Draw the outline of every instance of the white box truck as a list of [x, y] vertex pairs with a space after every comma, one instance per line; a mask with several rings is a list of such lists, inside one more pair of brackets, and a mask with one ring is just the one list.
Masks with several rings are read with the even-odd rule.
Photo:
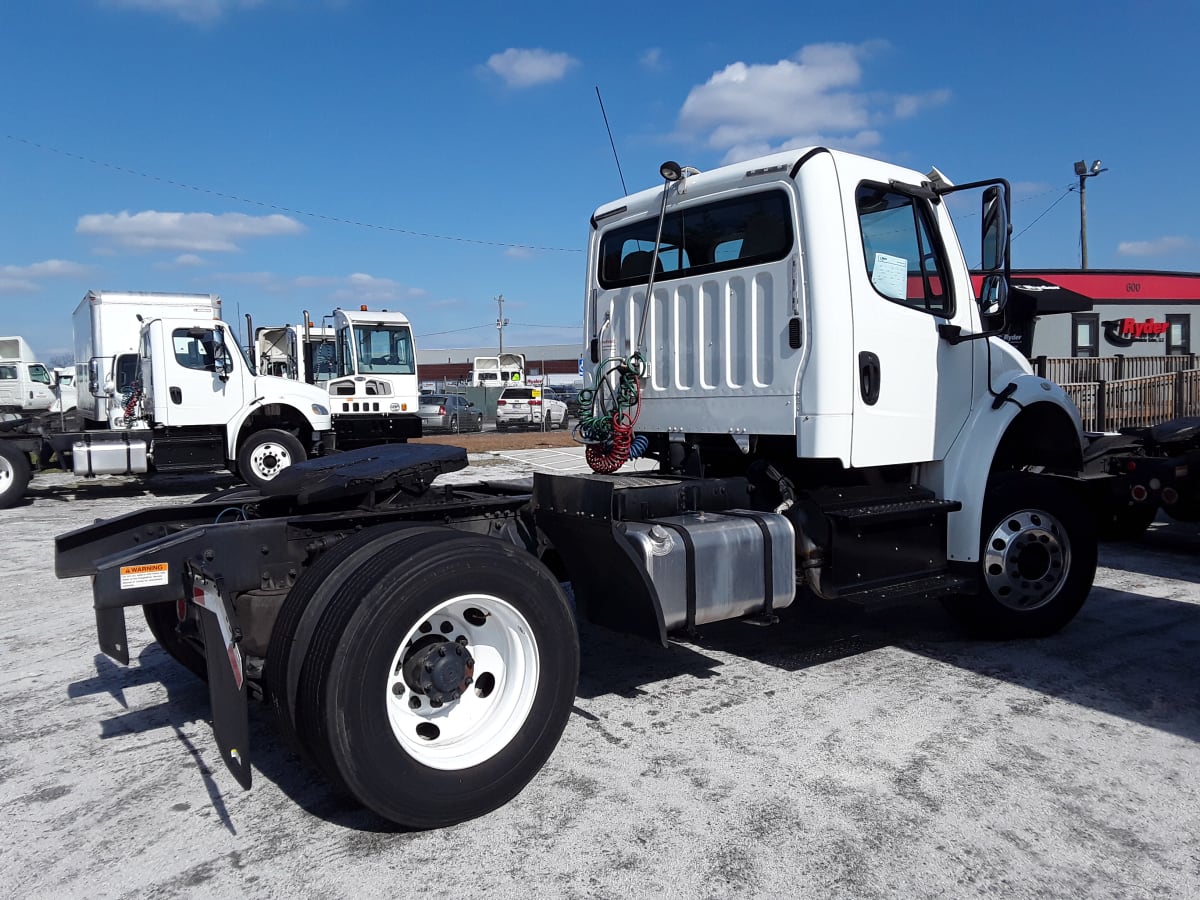
[[[108, 421], [80, 430], [56, 430], [54, 420], [34, 424], [25, 419], [0, 429], [0, 509], [21, 501], [33, 471], [33, 459], [42, 467], [53, 453], [64, 468], [86, 477], [109, 474], [180, 473], [228, 469], [256, 488], [262, 488], [291, 465], [335, 448], [327, 394], [317, 387], [281, 378], [256, 375], [227, 324], [212, 319], [211, 313], [188, 316], [181, 309], [178, 316], [142, 314], [144, 321], [129, 351], [116, 353], [109, 364], [113, 378], [102, 385], [101, 371], [93, 372], [92, 389], [79, 390], [79, 405], [92, 398], [108, 408]], [[110, 349], [117, 344], [97, 338], [95, 345]]]
[[77, 409], [87, 427], [104, 427], [108, 421], [113, 399], [108, 391], [115, 389], [118, 393], [130, 380], [132, 371], [117, 372], [117, 358], [124, 355], [128, 362], [136, 352], [143, 323], [157, 317], [217, 320], [221, 319], [221, 298], [214, 294], [107, 291], [88, 291], [74, 312], [72, 322], [76, 383], [78, 390]]

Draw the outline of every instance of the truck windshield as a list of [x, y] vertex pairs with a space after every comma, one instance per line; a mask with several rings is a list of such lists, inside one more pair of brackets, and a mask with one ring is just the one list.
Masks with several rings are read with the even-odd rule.
[[415, 358], [410, 328], [406, 325], [356, 324], [351, 327], [354, 333], [354, 346], [358, 372], [365, 374], [385, 374], [412, 375], [416, 373]]

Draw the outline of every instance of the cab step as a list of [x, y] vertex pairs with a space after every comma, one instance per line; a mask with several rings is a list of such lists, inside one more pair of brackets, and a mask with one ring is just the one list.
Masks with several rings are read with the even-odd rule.
[[977, 593], [978, 583], [974, 577], [950, 573], [943, 573], [842, 594], [841, 599], [873, 610], [887, 608], [904, 604], [932, 600], [954, 595]]

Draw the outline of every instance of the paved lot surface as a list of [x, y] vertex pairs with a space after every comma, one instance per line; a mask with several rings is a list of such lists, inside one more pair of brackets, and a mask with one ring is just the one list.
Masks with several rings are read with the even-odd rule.
[[[54, 579], [51, 537], [59, 532], [139, 506], [187, 501], [221, 483], [212, 479], [82, 485], [65, 476], [40, 481], [32, 503], [0, 514], [8, 550], [0, 559], [0, 814], [0, 895], [18, 897], [525, 897], [536, 891], [550, 897], [1189, 897], [1200, 892], [1200, 528], [1157, 524], [1143, 544], [1106, 544], [1096, 588], [1079, 618], [1058, 637], [1027, 643], [976, 643], [962, 637], [936, 606], [868, 614], [798, 603], [771, 629], [730, 622], [665, 650], [584, 627], [584, 668], [574, 714], [561, 744], [539, 777], [512, 803], [485, 818], [438, 832], [402, 833], [342, 799], [280, 746], [265, 710], [251, 711], [255, 788], [243, 793], [218, 761], [207, 721], [207, 690], [153, 645], [139, 615], [128, 615], [133, 663], [124, 669], [97, 653], [87, 581]], [[529, 471], [519, 455], [464, 473], [492, 477]]]

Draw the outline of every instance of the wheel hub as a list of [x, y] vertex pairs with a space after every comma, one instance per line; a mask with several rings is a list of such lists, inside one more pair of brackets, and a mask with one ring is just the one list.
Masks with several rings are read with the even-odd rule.
[[405, 661], [403, 669], [405, 682], [412, 691], [423, 694], [434, 704], [443, 704], [459, 699], [473, 681], [475, 662], [471, 655], [461, 643], [436, 638], [415, 648]]
[[983, 564], [984, 576], [990, 591], [1005, 606], [1024, 611], [1037, 608], [1049, 602], [1062, 587], [1070, 568], [1070, 545], [1065, 529], [1055, 517], [1042, 510], [1025, 510], [1008, 515], [996, 525], [985, 544]]

